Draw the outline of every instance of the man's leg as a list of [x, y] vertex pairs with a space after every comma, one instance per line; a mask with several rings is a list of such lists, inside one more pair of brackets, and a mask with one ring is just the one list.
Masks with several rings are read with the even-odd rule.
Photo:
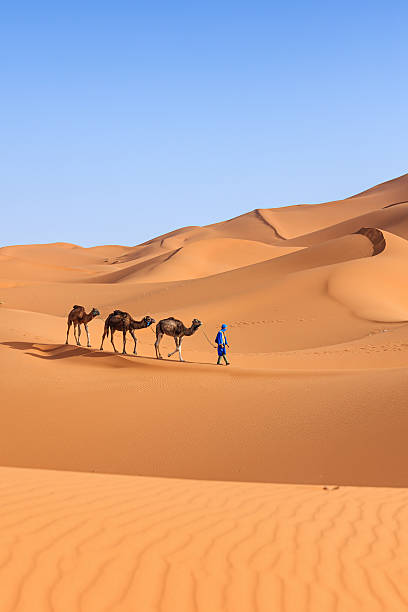
[[226, 366], [227, 365], [229, 365], [229, 361], [228, 363], [225, 352], [223, 356]]
[[220, 355], [218, 356], [217, 365], [221, 365], [221, 360], [222, 356]]

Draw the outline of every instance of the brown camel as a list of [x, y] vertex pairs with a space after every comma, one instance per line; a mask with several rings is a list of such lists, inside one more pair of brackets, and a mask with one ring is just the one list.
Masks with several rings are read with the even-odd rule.
[[160, 343], [163, 335], [168, 335], [174, 338], [176, 347], [176, 350], [168, 354], [168, 358], [178, 351], [179, 355], [180, 361], [184, 361], [181, 354], [181, 345], [183, 337], [193, 335], [198, 328], [203, 324], [199, 319], [193, 319], [192, 324], [189, 328], [186, 328], [183, 322], [172, 317], [159, 321], [156, 327], [156, 341], [155, 343], [156, 355], [158, 359], [162, 359], [159, 348]]
[[[67, 325], [68, 326], [67, 331], [66, 344], [68, 344], [69, 333], [71, 325], [74, 324], [74, 334], [77, 345], [81, 347], [80, 340], [81, 330], [80, 326], [83, 324], [85, 328], [87, 336], [87, 346], [91, 348], [89, 333], [87, 324], [94, 318], [100, 315], [99, 309], [94, 308], [87, 314], [84, 307], [79, 305], [74, 305], [71, 311], [68, 316]], [[76, 331], [78, 328], [78, 336]]]
[[116, 310], [109, 315], [105, 321], [105, 325], [101, 343], [100, 350], [103, 350], [103, 345], [105, 337], [111, 330], [111, 342], [115, 352], [118, 352], [115, 347], [113, 340], [114, 331], [122, 331], [123, 335], [123, 350], [122, 354], [126, 354], [126, 334], [128, 330], [134, 341], [134, 354], [137, 354], [136, 348], [137, 344], [137, 339], [134, 333], [134, 330], [148, 327], [156, 321], [149, 316], [145, 316], [141, 321], [134, 320], [129, 313], [120, 310]]

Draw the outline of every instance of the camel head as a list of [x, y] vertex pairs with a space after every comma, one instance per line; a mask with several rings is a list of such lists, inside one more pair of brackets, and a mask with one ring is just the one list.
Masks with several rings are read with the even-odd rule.
[[100, 313], [98, 309], [94, 308], [93, 308], [91, 312], [92, 317], [95, 317], [100, 315]]
[[202, 324], [202, 322], [196, 318], [194, 318], [192, 322], [192, 326], [191, 327], [194, 331], [198, 329]]
[[148, 327], [154, 323], [157, 322], [153, 318], [149, 316], [145, 316], [143, 319], [146, 325], [146, 327]]
[[147, 315], [141, 321], [137, 321], [132, 318], [131, 323], [131, 325], [130, 325], [132, 329], [139, 329], [143, 328], [148, 327], [154, 323], [155, 323], [155, 319]]

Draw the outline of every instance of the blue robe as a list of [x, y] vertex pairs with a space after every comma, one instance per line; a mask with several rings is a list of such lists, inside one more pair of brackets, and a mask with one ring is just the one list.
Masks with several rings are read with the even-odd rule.
[[218, 346], [218, 356], [221, 356], [226, 354], [226, 350], [225, 345], [228, 345], [227, 338], [224, 332], [220, 331], [219, 331], [216, 338], [216, 342]]

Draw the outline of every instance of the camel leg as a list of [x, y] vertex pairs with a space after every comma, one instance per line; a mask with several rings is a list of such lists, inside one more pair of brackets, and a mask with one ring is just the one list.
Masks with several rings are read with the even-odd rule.
[[81, 330], [80, 324], [78, 324], [78, 336], [77, 345], [80, 346], [81, 346], [80, 340]]
[[129, 331], [134, 341], [134, 355], [137, 355], [137, 339], [135, 335], [134, 330], [129, 330]]
[[122, 354], [126, 354], [126, 329], [123, 329], [123, 349]]
[[87, 324], [84, 324], [85, 330], [86, 330], [87, 338], [87, 347], [91, 347], [90, 341], [89, 332]]
[[181, 350], [182, 338], [179, 338], [179, 344], [178, 348], [180, 361], [183, 362], [184, 362], [184, 359], [182, 357]]
[[67, 331], [66, 344], [70, 343], [69, 342], [68, 337], [69, 339], [69, 335], [71, 324], [72, 326], [72, 321], [68, 321], [67, 327]]
[[174, 351], [169, 353], [168, 356], [169, 357], [170, 357], [175, 354], [175, 353], [179, 351], [178, 340], [177, 336], [176, 338], [175, 336], [174, 338], [176, 349]]
[[160, 332], [158, 332], [157, 335], [155, 344], [156, 356], [158, 359], [162, 359], [159, 348], [160, 342], [163, 336], [164, 335]]
[[104, 330], [101, 342], [100, 350], [103, 351], [103, 346], [104, 340], [108, 332], [108, 330], [106, 326], [105, 325]]
[[119, 351], [116, 350], [116, 348], [114, 344], [113, 339], [114, 331], [115, 331], [112, 327], [111, 329], [111, 342], [114, 349], [115, 353]]

